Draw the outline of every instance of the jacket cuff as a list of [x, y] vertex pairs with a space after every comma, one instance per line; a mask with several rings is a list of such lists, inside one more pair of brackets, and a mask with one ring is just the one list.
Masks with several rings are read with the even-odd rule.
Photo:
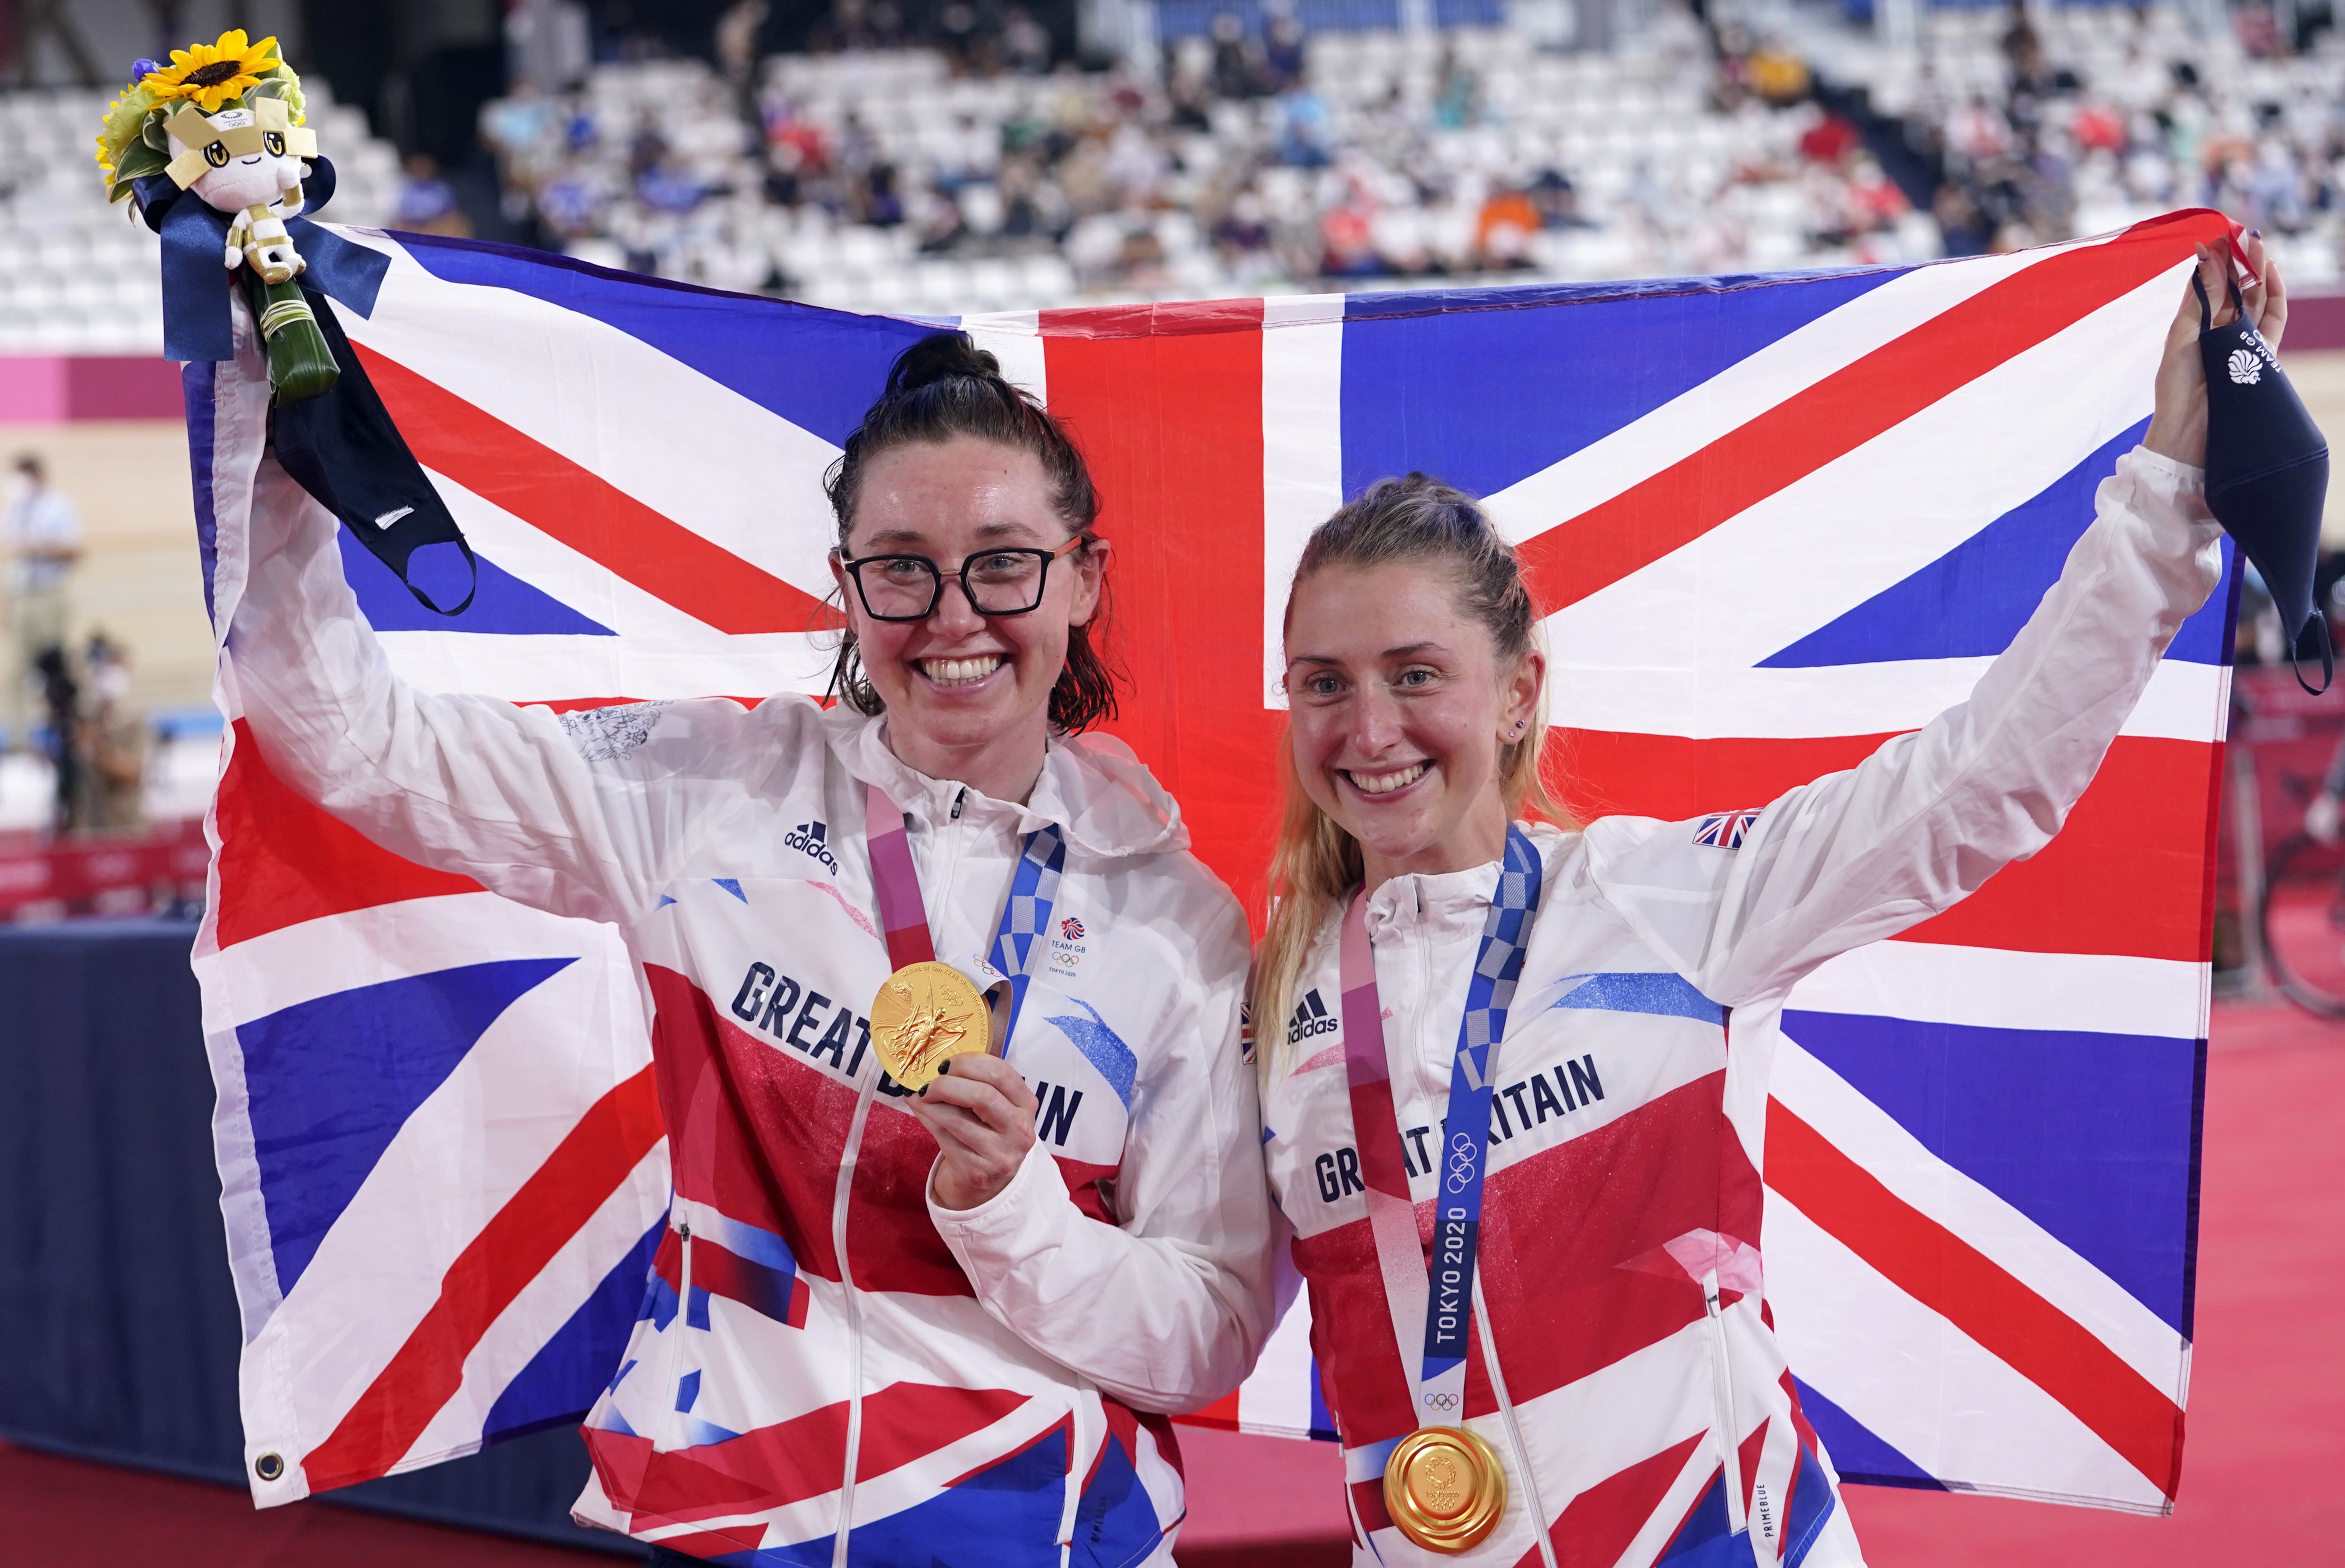
[[2205, 484], [2204, 467], [2186, 464], [2139, 444], [2120, 462], [2132, 466], [2137, 478], [2161, 486], [2177, 494], [2202, 492]]
[[966, 1265], [968, 1259], [964, 1248], [1012, 1236], [1035, 1212], [1037, 1206], [1056, 1202], [1071, 1204], [1054, 1161], [1039, 1139], [1029, 1149], [1020, 1167], [1001, 1191], [969, 1209], [950, 1209], [939, 1205], [934, 1193], [934, 1164], [924, 1189], [929, 1216], [939, 1233]]

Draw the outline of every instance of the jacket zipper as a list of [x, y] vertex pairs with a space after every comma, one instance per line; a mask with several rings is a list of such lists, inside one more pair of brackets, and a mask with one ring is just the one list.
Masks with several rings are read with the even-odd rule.
[[1739, 1429], [1735, 1420], [1727, 1341], [1716, 1269], [1706, 1272], [1701, 1283], [1711, 1335], [1717, 1432], [1719, 1436], [1730, 1532], [1741, 1534], [1748, 1529], [1740, 1465]]
[[[848, 1235], [848, 1220], [860, 1146], [882, 1069], [875, 1057], [866, 1081], [860, 1086], [834, 1189], [832, 1236], [841, 1288], [842, 1310], [848, 1334], [848, 1421], [844, 1438], [838, 1521], [834, 1540], [833, 1568], [847, 1568], [850, 1545], [854, 1496], [858, 1476], [863, 1399], [864, 1332], [859, 1291], [853, 1279]], [[949, 908], [949, 871], [942, 879], [944, 886], [928, 905], [931, 912], [931, 937], [936, 933], [934, 911]], [[968, 794], [964, 787], [955, 793], [949, 820], [958, 823]], [[932, 861], [948, 861], [946, 834], [938, 833]], [[907, 830], [916, 825], [908, 814]]]
[[1542, 1568], [1558, 1568], [1546, 1520], [1549, 1519], [1539, 1493], [1535, 1468], [1530, 1461], [1516, 1410], [1508, 1390], [1500, 1366], [1496, 1337], [1489, 1318], [1482, 1282], [1478, 1278], [1474, 1284], [1474, 1310], [1484, 1352], [1486, 1370], [1505, 1423], [1512, 1461], [1510, 1473], [1520, 1477]]
[[968, 792], [965, 786], [955, 790], [948, 819], [948, 830], [936, 834], [936, 850], [931, 869], [936, 877], [937, 891], [929, 903], [932, 936], [939, 952], [945, 949], [944, 932], [951, 921], [951, 897], [960, 860], [965, 852], [965, 829], [960, 826]]
[[854, 1283], [848, 1247], [847, 1224], [860, 1144], [882, 1069], [875, 1060], [858, 1095], [834, 1190], [832, 1234], [841, 1288], [842, 1308], [848, 1333], [848, 1421], [844, 1441], [838, 1512], [833, 1558], [834, 1568], [846, 1568], [848, 1556], [854, 1493], [857, 1486], [862, 1418], [864, 1338], [858, 1288]]

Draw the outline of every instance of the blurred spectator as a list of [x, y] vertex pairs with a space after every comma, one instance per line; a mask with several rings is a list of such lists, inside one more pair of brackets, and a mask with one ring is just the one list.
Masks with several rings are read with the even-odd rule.
[[1305, 70], [1304, 31], [1300, 19], [1291, 11], [1273, 15], [1264, 28], [1263, 66], [1265, 82], [1273, 92], [1284, 92], [1300, 84]]
[[1434, 122], [1442, 129], [1457, 130], [1479, 121], [1478, 80], [1474, 73], [1461, 66], [1453, 48], [1444, 48], [1435, 85]]
[[437, 161], [428, 154], [419, 152], [409, 155], [403, 164], [403, 178], [395, 201], [393, 219], [394, 228], [421, 233], [462, 237], [470, 236], [471, 226], [460, 209], [453, 190], [441, 177]]
[[1012, 5], [1004, 8], [1001, 38], [1001, 59], [1006, 69], [1020, 75], [1039, 75], [1049, 69], [1052, 54], [1052, 40], [1050, 33], [1021, 5]]
[[1800, 138], [1798, 145], [1802, 156], [1815, 163], [1837, 168], [1862, 148], [1862, 137], [1854, 125], [1841, 115], [1826, 112]]
[[1241, 19], [1234, 13], [1223, 12], [1215, 15], [1209, 28], [1213, 46], [1211, 84], [1216, 97], [1241, 101], [1262, 96], [1268, 88], [1267, 72], [1259, 46], [1247, 34]]
[[69, 825], [73, 807], [82, 789], [83, 772], [76, 723], [79, 709], [79, 691], [71, 671], [67, 652], [61, 643], [45, 647], [35, 662], [33, 675], [37, 686], [43, 718], [41, 747], [52, 765], [54, 782], [51, 827], [59, 830]]
[[1804, 99], [1811, 89], [1811, 76], [1805, 61], [1782, 39], [1772, 36], [1749, 56], [1745, 77], [1751, 89], [1764, 104], [1782, 108]]
[[74, 728], [77, 758], [67, 826], [76, 830], [102, 830], [134, 829], [143, 826], [142, 795], [147, 732], [145, 718], [129, 700], [130, 677], [127, 652], [101, 633], [93, 634], [84, 656], [85, 688]]
[[2282, 41], [2273, 7], [2263, 0], [2250, 0], [2229, 12], [2238, 42], [2249, 56], [2259, 58], [2269, 58], [2282, 52]]
[[31, 714], [44, 687], [43, 657], [51, 650], [61, 650], [68, 634], [71, 613], [70, 585], [73, 570], [83, 552], [84, 537], [77, 512], [70, 499], [47, 484], [42, 459], [29, 453], [17, 457], [1, 535], [9, 556], [7, 575], [12, 654], [9, 666], [6, 717], [9, 745], [23, 745]]
[[754, 111], [757, 36], [770, 12], [766, 0], [735, 0], [721, 15], [716, 27], [716, 53], [720, 74], [731, 90], [739, 112], [746, 115]]
[[[531, 88], [483, 116], [512, 211], [531, 211], [551, 242], [669, 276], [777, 290], [852, 309], [1021, 309], [1087, 296], [1180, 298], [1526, 271], [1579, 279], [1911, 261], [2070, 238], [2193, 203], [2217, 205], [2280, 237], [2334, 233], [2345, 163], [2345, 54], [2245, 81], [2237, 43], [2190, 35], [2172, 10], [2070, 5], [2003, 12], [1924, 6], [1919, 60], [1843, 31], [1815, 7], [1771, 13], [1763, 35], [1732, 15], [1656, 0], [1639, 35], [1611, 55], [1553, 54], [1503, 30], [1310, 34], [1291, 5], [1213, 13], [1201, 33], [1166, 39], [1161, 76], [1050, 63], [1054, 43], [1027, 10], [986, 0], [935, 0], [907, 15], [896, 0], [836, 0], [812, 54], [767, 60], [748, 117], [735, 112], [740, 55], [726, 44], [723, 69], [675, 59], [604, 69], [548, 112]], [[2339, 270], [2333, 248], [2285, 253], [2295, 276], [2315, 283]]]
[[1485, 267], [1496, 270], [1530, 266], [1529, 238], [1545, 227], [1539, 210], [1526, 192], [1508, 187], [1494, 189], [1481, 208], [1476, 228], [1476, 249]]
[[2025, 0], [2011, 0], [2008, 23], [1999, 43], [2009, 66], [2014, 91], [2034, 91], [2047, 81], [2041, 37], [2028, 14]]

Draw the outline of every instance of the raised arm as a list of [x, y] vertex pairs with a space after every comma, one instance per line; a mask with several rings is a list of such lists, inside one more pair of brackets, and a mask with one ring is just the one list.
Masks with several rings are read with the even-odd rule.
[[[2097, 493], [2096, 516], [2033, 616], [1964, 701], [1916, 732], [1893, 738], [1859, 767], [1792, 789], [1757, 815], [1736, 850], [1695, 845], [1690, 825], [1615, 818], [1589, 830], [1589, 871], [1611, 901], [1707, 995], [1731, 1005], [1781, 993], [1828, 957], [1893, 934], [1953, 905], [2007, 862], [2035, 853], [2056, 833], [2133, 709], [2180, 624], [2203, 603], [2220, 575], [2219, 534], [2203, 498], [2204, 385], [2196, 348], [2197, 308], [2185, 300], [2158, 375], [2157, 414], [2144, 447], [2126, 456]], [[2284, 319], [2284, 297], [2269, 270], [2247, 301], [2273, 338]]]
[[[1005, 1186], [971, 1208], [943, 1207], [932, 1181], [929, 1214], [990, 1313], [1030, 1343], [1138, 1410], [1176, 1413], [1201, 1408], [1232, 1390], [1247, 1373], [1273, 1324], [1271, 1229], [1254, 1072], [1241, 1054], [1238, 1011], [1248, 953], [1244, 917], [1224, 892], [1215, 921], [1175, 926], [1191, 978], [1170, 985], [1154, 1035], [1167, 1047], [1134, 1089], [1132, 1129], [1115, 1186], [1116, 1225], [1092, 1220], [1073, 1204], [1053, 1161], [1040, 1143], [1028, 1145]], [[1015, 1065], [984, 1058], [960, 1058], [956, 1075], [970, 1062], [1015, 1080]]]
[[643, 904], [712, 794], [740, 786], [715, 776], [725, 734], [736, 733], [742, 713], [731, 704], [696, 703], [627, 715], [563, 718], [491, 697], [424, 694], [398, 680], [343, 578], [334, 519], [269, 459], [259, 460], [246, 505], [218, 517], [223, 555], [240, 549], [247, 566], [241, 595], [228, 611], [229, 672], [248, 725], [271, 770], [290, 788], [391, 850], [423, 864], [467, 874], [504, 896], [560, 913], [614, 921]]

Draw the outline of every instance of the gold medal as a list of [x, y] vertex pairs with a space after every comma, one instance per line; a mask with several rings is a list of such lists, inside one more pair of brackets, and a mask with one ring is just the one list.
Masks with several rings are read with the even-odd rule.
[[916, 1092], [934, 1081], [942, 1064], [954, 1055], [990, 1053], [992, 1045], [992, 1023], [986, 999], [968, 978], [946, 963], [924, 961], [900, 968], [883, 983], [869, 1010], [873, 1045], [891, 1077], [903, 1087]]
[[1410, 1542], [1427, 1550], [1447, 1553], [1462, 1553], [1489, 1536], [1503, 1513], [1508, 1488], [1497, 1453], [1482, 1437], [1464, 1428], [1423, 1427], [1402, 1440], [1390, 1454], [1383, 1482], [1387, 1514]]

